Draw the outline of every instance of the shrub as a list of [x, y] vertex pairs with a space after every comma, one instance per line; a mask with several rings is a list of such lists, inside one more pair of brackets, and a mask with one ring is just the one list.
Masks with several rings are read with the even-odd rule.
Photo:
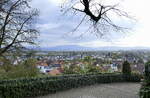
[[130, 76], [119, 74], [87, 74], [83, 75], [71, 75], [59, 76], [55, 76], [39, 78], [27, 78], [11, 80], [6, 80], [0, 81], [0, 97], [3, 98], [23, 98], [30, 97], [41, 96], [47, 94], [56, 93], [56, 92], [73, 88], [75, 88], [90, 85], [92, 85], [98, 83], [104, 83], [121, 82], [127, 82], [125, 81], [134, 82], [138, 82], [140, 81], [140, 77], [135, 75], [130, 75]]
[[125, 74], [130, 75], [131, 74], [131, 70], [130, 63], [128, 61], [124, 61], [122, 68], [122, 73]]
[[14, 66], [13, 70], [10, 71], [5, 73], [5, 77], [8, 79], [12, 79], [24, 77], [33, 77], [38, 76], [38, 69], [33, 67], [25, 68], [26, 67], [22, 65], [18, 66], [20, 65], [16, 66]]
[[8, 62], [10, 61], [8, 61], [1, 66], [0, 69], [0, 79], [12, 79], [24, 77], [35, 77], [39, 75], [39, 70], [36, 68], [35, 63], [36, 65], [36, 61], [33, 59], [29, 59], [25, 61], [16, 65], [14, 65], [10, 63]]
[[144, 78], [145, 80], [140, 90], [140, 97], [143, 98], [150, 98], [150, 61], [146, 63], [145, 66], [145, 71]]
[[150, 61], [146, 63], [145, 66], [145, 80], [147, 80], [147, 82], [150, 82]]
[[150, 98], [150, 86], [147, 86], [143, 85], [140, 90], [140, 97], [143, 98]]

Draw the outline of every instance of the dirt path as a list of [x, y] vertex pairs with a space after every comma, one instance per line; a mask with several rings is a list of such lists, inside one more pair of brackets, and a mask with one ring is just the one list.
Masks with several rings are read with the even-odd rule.
[[45, 96], [41, 97], [36, 97], [39, 98], [139, 98], [138, 96], [138, 92], [140, 88], [140, 84], [138, 83], [113, 83], [111, 84], [102, 84], [91, 86], [89, 86], [81, 88], [73, 89], [65, 91], [59, 92], [58, 93]]

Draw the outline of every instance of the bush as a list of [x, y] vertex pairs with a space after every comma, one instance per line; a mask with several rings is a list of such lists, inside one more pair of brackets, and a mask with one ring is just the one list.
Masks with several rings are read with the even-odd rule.
[[36, 65], [35, 67], [36, 61], [33, 59], [29, 59], [25, 61], [16, 65], [14, 65], [10, 63], [8, 62], [10, 61], [8, 61], [1, 66], [0, 69], [0, 79], [12, 79], [26, 77], [35, 77], [39, 75], [39, 71], [36, 67]]
[[150, 82], [150, 61], [146, 63], [145, 66], [145, 80], [147, 80], [147, 82]]
[[150, 86], [147, 86], [143, 85], [140, 90], [140, 97], [143, 98], [150, 98]]
[[20, 66], [16, 66], [13, 68], [14, 69], [10, 71], [5, 73], [5, 78], [8, 79], [12, 79], [26, 77], [34, 77], [38, 76], [38, 69], [33, 67], [26, 68], [25, 66], [21, 65]]
[[130, 63], [128, 61], [124, 61], [122, 68], [122, 73], [125, 74], [130, 75], [131, 74], [131, 70]]
[[146, 63], [145, 66], [145, 71], [144, 78], [145, 80], [140, 90], [140, 97], [143, 98], [150, 98], [150, 61]]
[[140, 77], [135, 75], [130, 75], [130, 76], [119, 74], [87, 74], [83, 75], [71, 75], [59, 76], [55, 76], [39, 78], [29, 78], [10, 80], [6, 80], [0, 81], [0, 97], [3, 98], [22, 98], [31, 97], [40, 96], [48, 94], [55, 93], [59, 91], [66, 90], [68, 89], [80, 87], [90, 85], [101, 83], [105, 83], [120, 82], [127, 82], [125, 81], [132, 82], [138, 82], [140, 81]]

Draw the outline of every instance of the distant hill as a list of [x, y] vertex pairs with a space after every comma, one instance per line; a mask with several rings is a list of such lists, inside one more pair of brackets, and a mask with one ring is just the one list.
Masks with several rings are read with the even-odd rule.
[[[49, 47], [34, 48], [32, 48], [32, 49], [36, 50], [47, 51], [110, 51], [125, 50], [150, 50], [150, 47], [124, 47], [110, 46], [106, 47], [108, 46], [95, 48], [81, 46], [77, 45], [63, 45], [63, 46]], [[31, 50], [31, 46], [30, 48]]]
[[50, 47], [44, 47], [40, 48], [40, 50], [47, 51], [87, 51], [94, 50], [94, 48], [86, 47], [84, 47], [76, 45], [66, 45], [62, 46]]

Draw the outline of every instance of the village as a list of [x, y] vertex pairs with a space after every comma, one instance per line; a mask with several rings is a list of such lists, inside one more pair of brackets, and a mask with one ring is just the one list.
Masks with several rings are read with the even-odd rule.
[[131, 55], [127, 54], [129, 53], [124, 54], [123, 52], [117, 52], [113, 51], [115, 52], [105, 52], [107, 53], [99, 52], [85, 53], [77, 52], [72, 55], [72, 53], [70, 52], [63, 53], [63, 51], [60, 55], [60, 52], [55, 54], [56, 55], [46, 55], [38, 56], [40, 55], [34, 57], [38, 59], [37, 65], [36, 65], [40, 72], [44, 74], [57, 75], [63, 74], [64, 70], [65, 67], [69, 67], [67, 68], [74, 66], [78, 66], [84, 70], [84, 65], [86, 64], [82, 61], [86, 58], [89, 57], [88, 63], [92, 64], [91, 65], [99, 68], [100, 72], [110, 73], [117, 72], [121, 72], [123, 62], [126, 61], [128, 61], [131, 65], [132, 71], [136, 73], [143, 74], [144, 68], [144, 63], [147, 62], [148, 58], [145, 58], [148, 56], [142, 58], [142, 54], [141, 56], [139, 55], [135, 56], [135, 54]]

